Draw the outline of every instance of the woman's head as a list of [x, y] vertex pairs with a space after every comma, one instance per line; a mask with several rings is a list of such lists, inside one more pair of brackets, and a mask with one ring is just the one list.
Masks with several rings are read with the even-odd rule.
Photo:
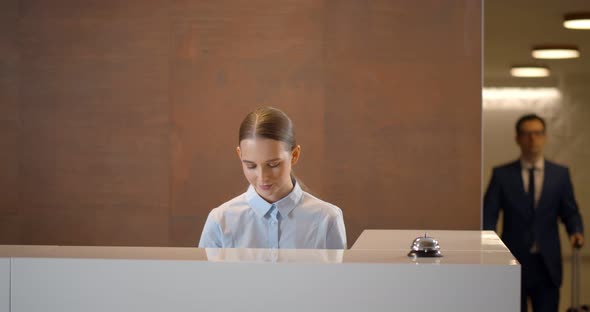
[[261, 107], [248, 114], [241, 124], [239, 132], [239, 144], [236, 150], [241, 161], [245, 177], [255, 189], [259, 195], [269, 202], [275, 202], [288, 195], [293, 187], [291, 176], [291, 167], [296, 164], [300, 154], [300, 146], [296, 144], [293, 126], [289, 117], [283, 111], [270, 107]]

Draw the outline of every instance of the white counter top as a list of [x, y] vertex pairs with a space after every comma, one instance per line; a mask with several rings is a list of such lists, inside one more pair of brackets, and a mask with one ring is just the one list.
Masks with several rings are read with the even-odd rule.
[[513, 265], [517, 264], [510, 253], [497, 250], [455, 250], [443, 249], [444, 258], [424, 258], [414, 259], [406, 256], [410, 248], [384, 249], [386, 250], [370, 249], [366, 250], [355, 248], [347, 250], [265, 249], [210, 249], [188, 248], [158, 247], [102, 247], [72, 246], [10, 246], [2, 245], [0, 249], [0, 258], [56, 258], [79, 259], [108, 259], [131, 260], [173, 260], [218, 262], [303, 263], [349, 264], [368, 263], [413, 264], [419, 263], [456, 264], [480, 264]]
[[352, 249], [366, 249], [381, 250], [385, 249], [390, 250], [409, 250], [411, 244], [414, 239], [425, 234], [438, 240], [442, 250], [453, 251], [496, 251], [509, 252], [507, 248], [494, 231], [462, 231], [440, 230], [364, 230], [351, 248]]
[[24, 246], [0, 246], [0, 274], [0, 282], [11, 287], [7, 290], [0, 289], [0, 298], [10, 296], [10, 312], [31, 311], [196, 311], [339, 311], [433, 311], [519, 311], [520, 266], [493, 232], [465, 231], [429, 231], [429, 235], [439, 240], [444, 256], [440, 258], [407, 258], [411, 241], [425, 231], [397, 230], [368, 230], [363, 233], [351, 250], [239, 249], [215, 249], [152, 247]]

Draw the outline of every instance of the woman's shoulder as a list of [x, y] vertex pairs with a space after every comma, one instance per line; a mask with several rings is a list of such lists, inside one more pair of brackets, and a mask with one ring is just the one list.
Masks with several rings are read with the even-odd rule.
[[301, 201], [301, 206], [309, 210], [320, 211], [328, 215], [334, 216], [334, 217], [342, 215], [342, 210], [337, 206], [333, 204], [323, 200], [307, 192], [303, 192], [303, 195]]
[[246, 197], [246, 193], [243, 193], [223, 203], [211, 211], [210, 214], [211, 215], [219, 218], [227, 214], [241, 213], [247, 210], [249, 206]]

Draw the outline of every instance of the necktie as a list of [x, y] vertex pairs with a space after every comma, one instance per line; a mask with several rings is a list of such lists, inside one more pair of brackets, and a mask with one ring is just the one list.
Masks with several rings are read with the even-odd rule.
[[528, 168], [529, 173], [528, 196], [530, 200], [530, 211], [532, 215], [534, 215], [535, 207], [535, 177], [534, 172], [535, 168], [533, 167], [529, 169]]

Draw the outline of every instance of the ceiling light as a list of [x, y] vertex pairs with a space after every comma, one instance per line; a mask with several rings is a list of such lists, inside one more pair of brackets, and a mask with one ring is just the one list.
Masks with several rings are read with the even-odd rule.
[[482, 106], [485, 111], [498, 110], [519, 110], [532, 111], [555, 112], [555, 108], [558, 108], [562, 102], [562, 95], [558, 88], [521, 88], [507, 87], [497, 88], [484, 87], [482, 91]]
[[512, 66], [510, 70], [511, 76], [516, 77], [545, 77], [549, 76], [550, 72], [548, 68], [544, 66], [532, 65], [520, 65], [518, 66]]
[[537, 46], [533, 47], [532, 54], [533, 57], [539, 59], [565, 59], [576, 58], [580, 56], [580, 51], [576, 46], [570, 45], [555, 45], [551, 46]]
[[563, 24], [565, 28], [574, 29], [590, 29], [590, 12], [582, 12], [578, 13], [570, 13], [565, 15]]

